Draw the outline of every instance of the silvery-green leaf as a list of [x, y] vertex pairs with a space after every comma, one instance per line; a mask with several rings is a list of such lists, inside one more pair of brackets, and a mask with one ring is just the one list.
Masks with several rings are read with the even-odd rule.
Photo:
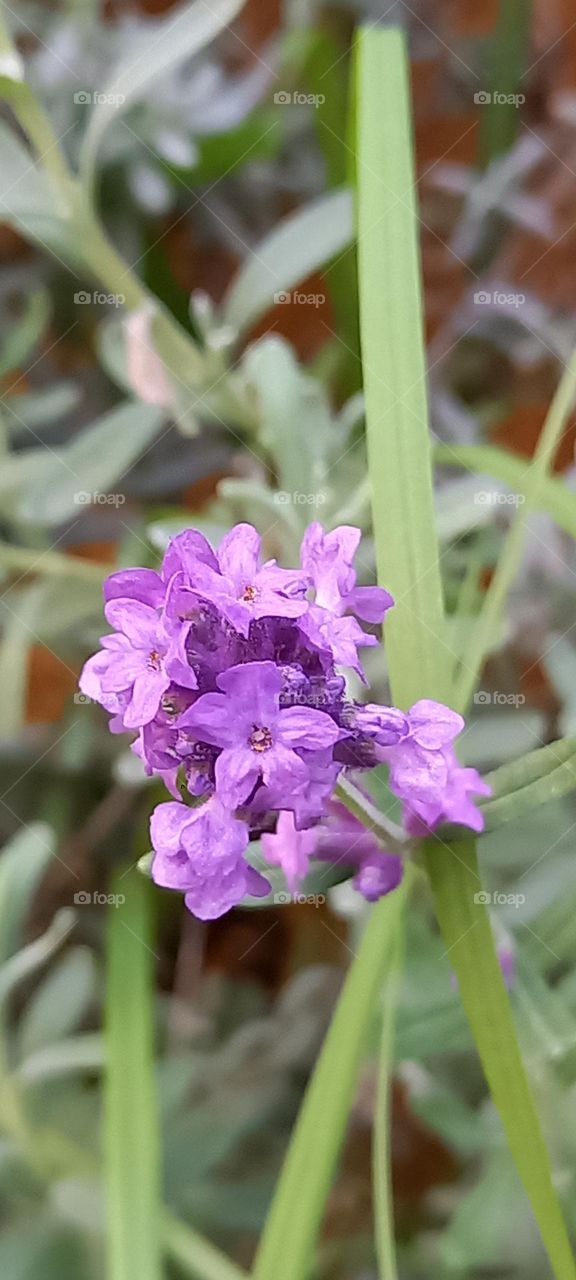
[[5, 963], [0, 971], [0, 1003], [2, 1005], [14, 988], [44, 965], [49, 958], [62, 946], [74, 926], [75, 920], [73, 911], [67, 908], [59, 911], [44, 934], [12, 956]]
[[47, 1045], [23, 1060], [18, 1068], [18, 1076], [27, 1084], [41, 1084], [48, 1080], [74, 1074], [101, 1072], [105, 1064], [105, 1047], [103, 1036], [95, 1031], [86, 1033], [63, 1039], [56, 1043]]
[[352, 194], [347, 188], [324, 195], [285, 218], [250, 254], [229, 287], [223, 303], [223, 322], [236, 331], [243, 332], [277, 302], [294, 305], [289, 294], [301, 281], [327, 263], [351, 243], [353, 236], [353, 217]]
[[52, 308], [51, 300], [47, 290], [39, 288], [27, 299], [27, 304], [22, 315], [15, 323], [11, 323], [0, 351], [0, 377], [23, 364], [34, 350], [44, 333], [50, 319]]
[[40, 473], [22, 496], [20, 507], [21, 517], [34, 523], [48, 525], [57, 524], [73, 516], [79, 518], [91, 502], [102, 502], [104, 495], [111, 495], [119, 508], [125, 501], [124, 493], [110, 494], [114, 484], [147, 448], [159, 431], [165, 415], [160, 408], [135, 402], [125, 402], [102, 417], [75, 437], [72, 442], [57, 451], [47, 450]]
[[2, 635], [0, 639], [0, 684], [2, 688], [2, 697], [0, 701], [0, 730], [2, 737], [9, 737], [17, 733], [23, 722], [26, 696], [30, 647], [36, 637], [36, 625], [40, 615], [42, 588], [38, 584], [14, 593], [3, 607], [4, 617]]
[[33, 156], [20, 142], [6, 123], [0, 122], [0, 218], [13, 226], [27, 236], [49, 246], [56, 244], [61, 246], [64, 234], [63, 228], [69, 215], [69, 208], [56, 193], [44, 171], [36, 164]]
[[37, 433], [56, 420], [64, 417], [78, 406], [81, 396], [80, 388], [71, 381], [57, 381], [38, 392], [25, 392], [10, 397], [10, 406], [12, 413], [9, 417], [10, 435], [16, 439], [21, 438], [30, 441], [30, 427]]
[[81, 163], [86, 173], [90, 174], [103, 135], [110, 122], [133, 103], [150, 92], [155, 81], [204, 48], [231, 22], [242, 7], [243, 0], [211, 0], [210, 6], [200, 0], [171, 11], [162, 21], [147, 24], [146, 29], [138, 33], [131, 43], [130, 50], [113, 70], [94, 105], [84, 140]]
[[278, 479], [277, 502], [290, 508], [291, 516], [301, 527], [320, 517], [327, 500], [326, 477], [332, 425], [330, 411], [325, 392], [320, 383], [301, 370], [288, 343], [283, 339], [275, 336], [266, 338], [249, 348], [244, 357], [242, 366], [246, 381], [253, 395], [259, 420], [259, 436], [275, 463]]
[[20, 1025], [19, 1044], [22, 1058], [34, 1054], [48, 1045], [52, 1045], [75, 1029], [87, 1012], [96, 992], [96, 972], [93, 954], [86, 947], [75, 947], [69, 949], [55, 965], [41, 983], [28, 1003]]
[[32, 895], [54, 851], [54, 835], [52, 830], [45, 822], [34, 822], [23, 828], [4, 848], [0, 862], [0, 965], [10, 956], [18, 945], [24, 918]]

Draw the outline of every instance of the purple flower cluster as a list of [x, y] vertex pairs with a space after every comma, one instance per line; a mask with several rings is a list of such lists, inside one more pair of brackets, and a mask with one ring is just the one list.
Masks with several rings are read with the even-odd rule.
[[262, 835], [262, 849], [269, 864], [281, 866], [291, 889], [296, 889], [306, 873], [310, 857], [341, 859], [355, 870], [355, 886], [371, 901], [396, 887], [403, 872], [398, 856], [384, 852], [374, 837], [331, 799], [340, 773], [387, 764], [391, 790], [402, 800], [405, 829], [414, 836], [426, 834], [442, 821], [460, 822], [480, 831], [483, 821], [471, 798], [489, 791], [476, 772], [459, 766], [451, 744], [465, 724], [459, 715], [434, 701], [422, 700], [405, 713], [393, 707], [358, 704], [348, 699], [341, 667], [351, 667], [363, 677], [358, 648], [380, 642], [358, 622], [379, 623], [394, 601], [379, 587], [357, 587], [353, 562], [361, 531], [346, 525], [327, 533], [314, 522], [303, 539], [300, 570], [284, 570], [272, 560], [261, 563], [259, 534], [250, 524], [235, 525], [215, 552], [201, 533], [189, 529], [171, 540], [160, 570], [130, 569], [111, 574], [104, 587], [106, 619], [115, 631], [102, 639], [102, 649], [86, 662], [79, 687], [110, 712], [112, 732], [137, 731], [134, 748], [150, 774], [161, 775], [174, 799], [158, 805], [152, 817], [153, 877], [158, 884], [184, 892], [188, 908], [202, 919], [217, 917], [248, 895], [264, 896], [271, 886], [245, 858], [251, 838]]

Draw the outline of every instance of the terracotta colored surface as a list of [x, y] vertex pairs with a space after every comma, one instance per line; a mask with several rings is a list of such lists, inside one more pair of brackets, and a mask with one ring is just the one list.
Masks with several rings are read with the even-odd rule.
[[[548, 409], [548, 402], [540, 403], [525, 403], [517, 405], [491, 432], [491, 441], [528, 458], [532, 456], [540, 434]], [[576, 417], [573, 416], [564, 430], [555, 459], [554, 470], [560, 472], [573, 464], [576, 439]]]
[[280, 333], [290, 341], [299, 357], [303, 359], [311, 359], [332, 336], [331, 331], [334, 323], [329, 293], [329, 287], [320, 275], [313, 275], [302, 281], [292, 293], [316, 300], [308, 302], [292, 302], [272, 306], [250, 332], [247, 340], [251, 342], [270, 332]]
[[99, 541], [87, 543], [77, 543], [66, 548], [66, 554], [75, 557], [105, 564], [114, 564], [116, 560], [117, 548], [115, 542]]
[[31, 647], [29, 659], [25, 719], [26, 723], [51, 723], [60, 719], [64, 712], [66, 702], [77, 687], [77, 677], [64, 660], [60, 659], [48, 649], [40, 644]]

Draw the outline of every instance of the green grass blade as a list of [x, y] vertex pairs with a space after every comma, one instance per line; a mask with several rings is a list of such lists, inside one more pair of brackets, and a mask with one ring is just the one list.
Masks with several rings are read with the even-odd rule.
[[521, 122], [521, 115], [516, 101], [522, 87], [522, 77], [526, 62], [532, 5], [530, 0], [500, 0], [498, 20], [487, 46], [487, 55], [485, 61], [485, 77], [483, 83], [478, 82], [478, 88], [490, 94], [491, 102], [481, 105], [479, 141], [479, 158], [481, 166], [486, 166], [495, 158], [508, 150], [515, 141]]
[[105, 1151], [108, 1240], [108, 1280], [158, 1280], [162, 1277], [160, 1234], [160, 1145], [153, 1073], [152, 976], [152, 939], [149, 884], [140, 874], [132, 872], [127, 875], [117, 875], [111, 891], [126, 898], [118, 907], [109, 906], [107, 969], [107, 1069], [105, 1089]]
[[262, 1238], [253, 1273], [253, 1280], [300, 1280], [308, 1275], [314, 1246], [343, 1137], [353, 1095], [362, 1048], [378, 997], [379, 989], [394, 955], [394, 942], [410, 880], [408, 873], [398, 891], [382, 899], [374, 907], [357, 955], [349, 971], [319, 1058], [304, 1099]]
[[379, 1057], [373, 1144], [373, 1188], [375, 1240], [380, 1280], [397, 1280], [397, 1272], [394, 1241], [394, 1227], [389, 1136], [391, 1121], [390, 1095], [396, 1006], [400, 979], [403, 948], [402, 929], [398, 928], [392, 950], [389, 972], [383, 995], [384, 1006]]
[[502, 552], [466, 655], [466, 665], [461, 671], [456, 684], [455, 706], [460, 710], [465, 710], [472, 695], [485, 658], [490, 651], [492, 638], [497, 632], [506, 599], [520, 563], [528, 514], [539, 504], [542, 487], [547, 484], [549, 472], [568, 416], [576, 398], [576, 351], [566, 366], [548, 411], [533, 459], [527, 470], [524, 490], [526, 501], [517, 511], [506, 538]]
[[166, 1251], [187, 1275], [196, 1280], [246, 1280], [246, 1273], [210, 1242], [165, 1210], [164, 1217], [164, 1240]]
[[[460, 466], [471, 472], [496, 478], [518, 494], [525, 494], [529, 488], [530, 467], [526, 459], [496, 446], [486, 445], [440, 445], [435, 446], [434, 455], [436, 461], [448, 466]], [[550, 515], [560, 527], [576, 539], [576, 494], [570, 490], [562, 479], [542, 476], [536, 493], [531, 498], [533, 509], [543, 511]], [[479, 483], [478, 493], [483, 492]]]
[[[379, 582], [393, 592], [396, 603], [386, 621], [386, 649], [393, 700], [404, 707], [424, 696], [448, 699], [452, 656], [445, 642], [443, 601], [433, 497], [431, 448], [429, 428], [407, 56], [400, 31], [368, 27], [359, 33], [355, 71], [358, 90], [356, 101], [357, 150], [356, 157], [360, 323], [371, 495]], [[396, 1277], [394, 1230], [391, 1200], [388, 1090], [394, 1015], [391, 1001], [384, 1014], [379, 1063], [379, 1082], [373, 1170], [376, 1248], [380, 1275], [390, 1280]], [[398, 921], [399, 938], [404, 920]]]
[[575, 1280], [576, 1268], [552, 1180], [546, 1147], [519, 1051], [509, 1002], [494, 948], [490, 921], [485, 906], [473, 899], [480, 888], [480, 881], [474, 839], [447, 848], [430, 841], [427, 850], [427, 863], [435, 900], [436, 910], [452, 965], [457, 977], [461, 996], [494, 1102], [499, 1111], [509, 1146], [527, 1193], [557, 1280]]
[[407, 64], [402, 33], [390, 28], [362, 29], [358, 41], [358, 223], [361, 339], [364, 373], [368, 448], [379, 581], [391, 591], [397, 603], [386, 619], [386, 646], [394, 701], [402, 707], [422, 696], [443, 698], [447, 693], [451, 658], [444, 636], [442, 591], [434, 517], [418, 243]]

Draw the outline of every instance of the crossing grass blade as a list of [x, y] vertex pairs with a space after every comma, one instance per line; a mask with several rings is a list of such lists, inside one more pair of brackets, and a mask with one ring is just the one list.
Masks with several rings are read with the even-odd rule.
[[410, 880], [409, 873], [397, 891], [375, 905], [356, 956], [350, 968], [295, 1128], [263, 1234], [252, 1275], [253, 1280], [302, 1280], [309, 1275], [314, 1246], [341, 1145], [353, 1096], [361, 1053], [382, 984], [395, 955], [395, 941]]
[[525, 1187], [557, 1280], [575, 1280], [576, 1268], [553, 1183], [548, 1156], [539, 1121], [520, 1055], [509, 1001], [493, 944], [491, 925], [485, 907], [475, 899], [481, 886], [474, 839], [442, 847], [430, 840], [427, 851], [427, 862], [434, 895], [436, 910], [452, 965], [457, 977], [460, 994], [495, 1105], [500, 1113], [508, 1144]]
[[160, 1147], [153, 1073], [152, 974], [152, 935], [150, 915], [150, 885], [138, 872], [116, 876], [112, 891], [125, 899], [119, 906], [109, 906], [107, 965], [107, 1061], [104, 1132], [108, 1239], [108, 1280], [162, 1280], [160, 1202]]

